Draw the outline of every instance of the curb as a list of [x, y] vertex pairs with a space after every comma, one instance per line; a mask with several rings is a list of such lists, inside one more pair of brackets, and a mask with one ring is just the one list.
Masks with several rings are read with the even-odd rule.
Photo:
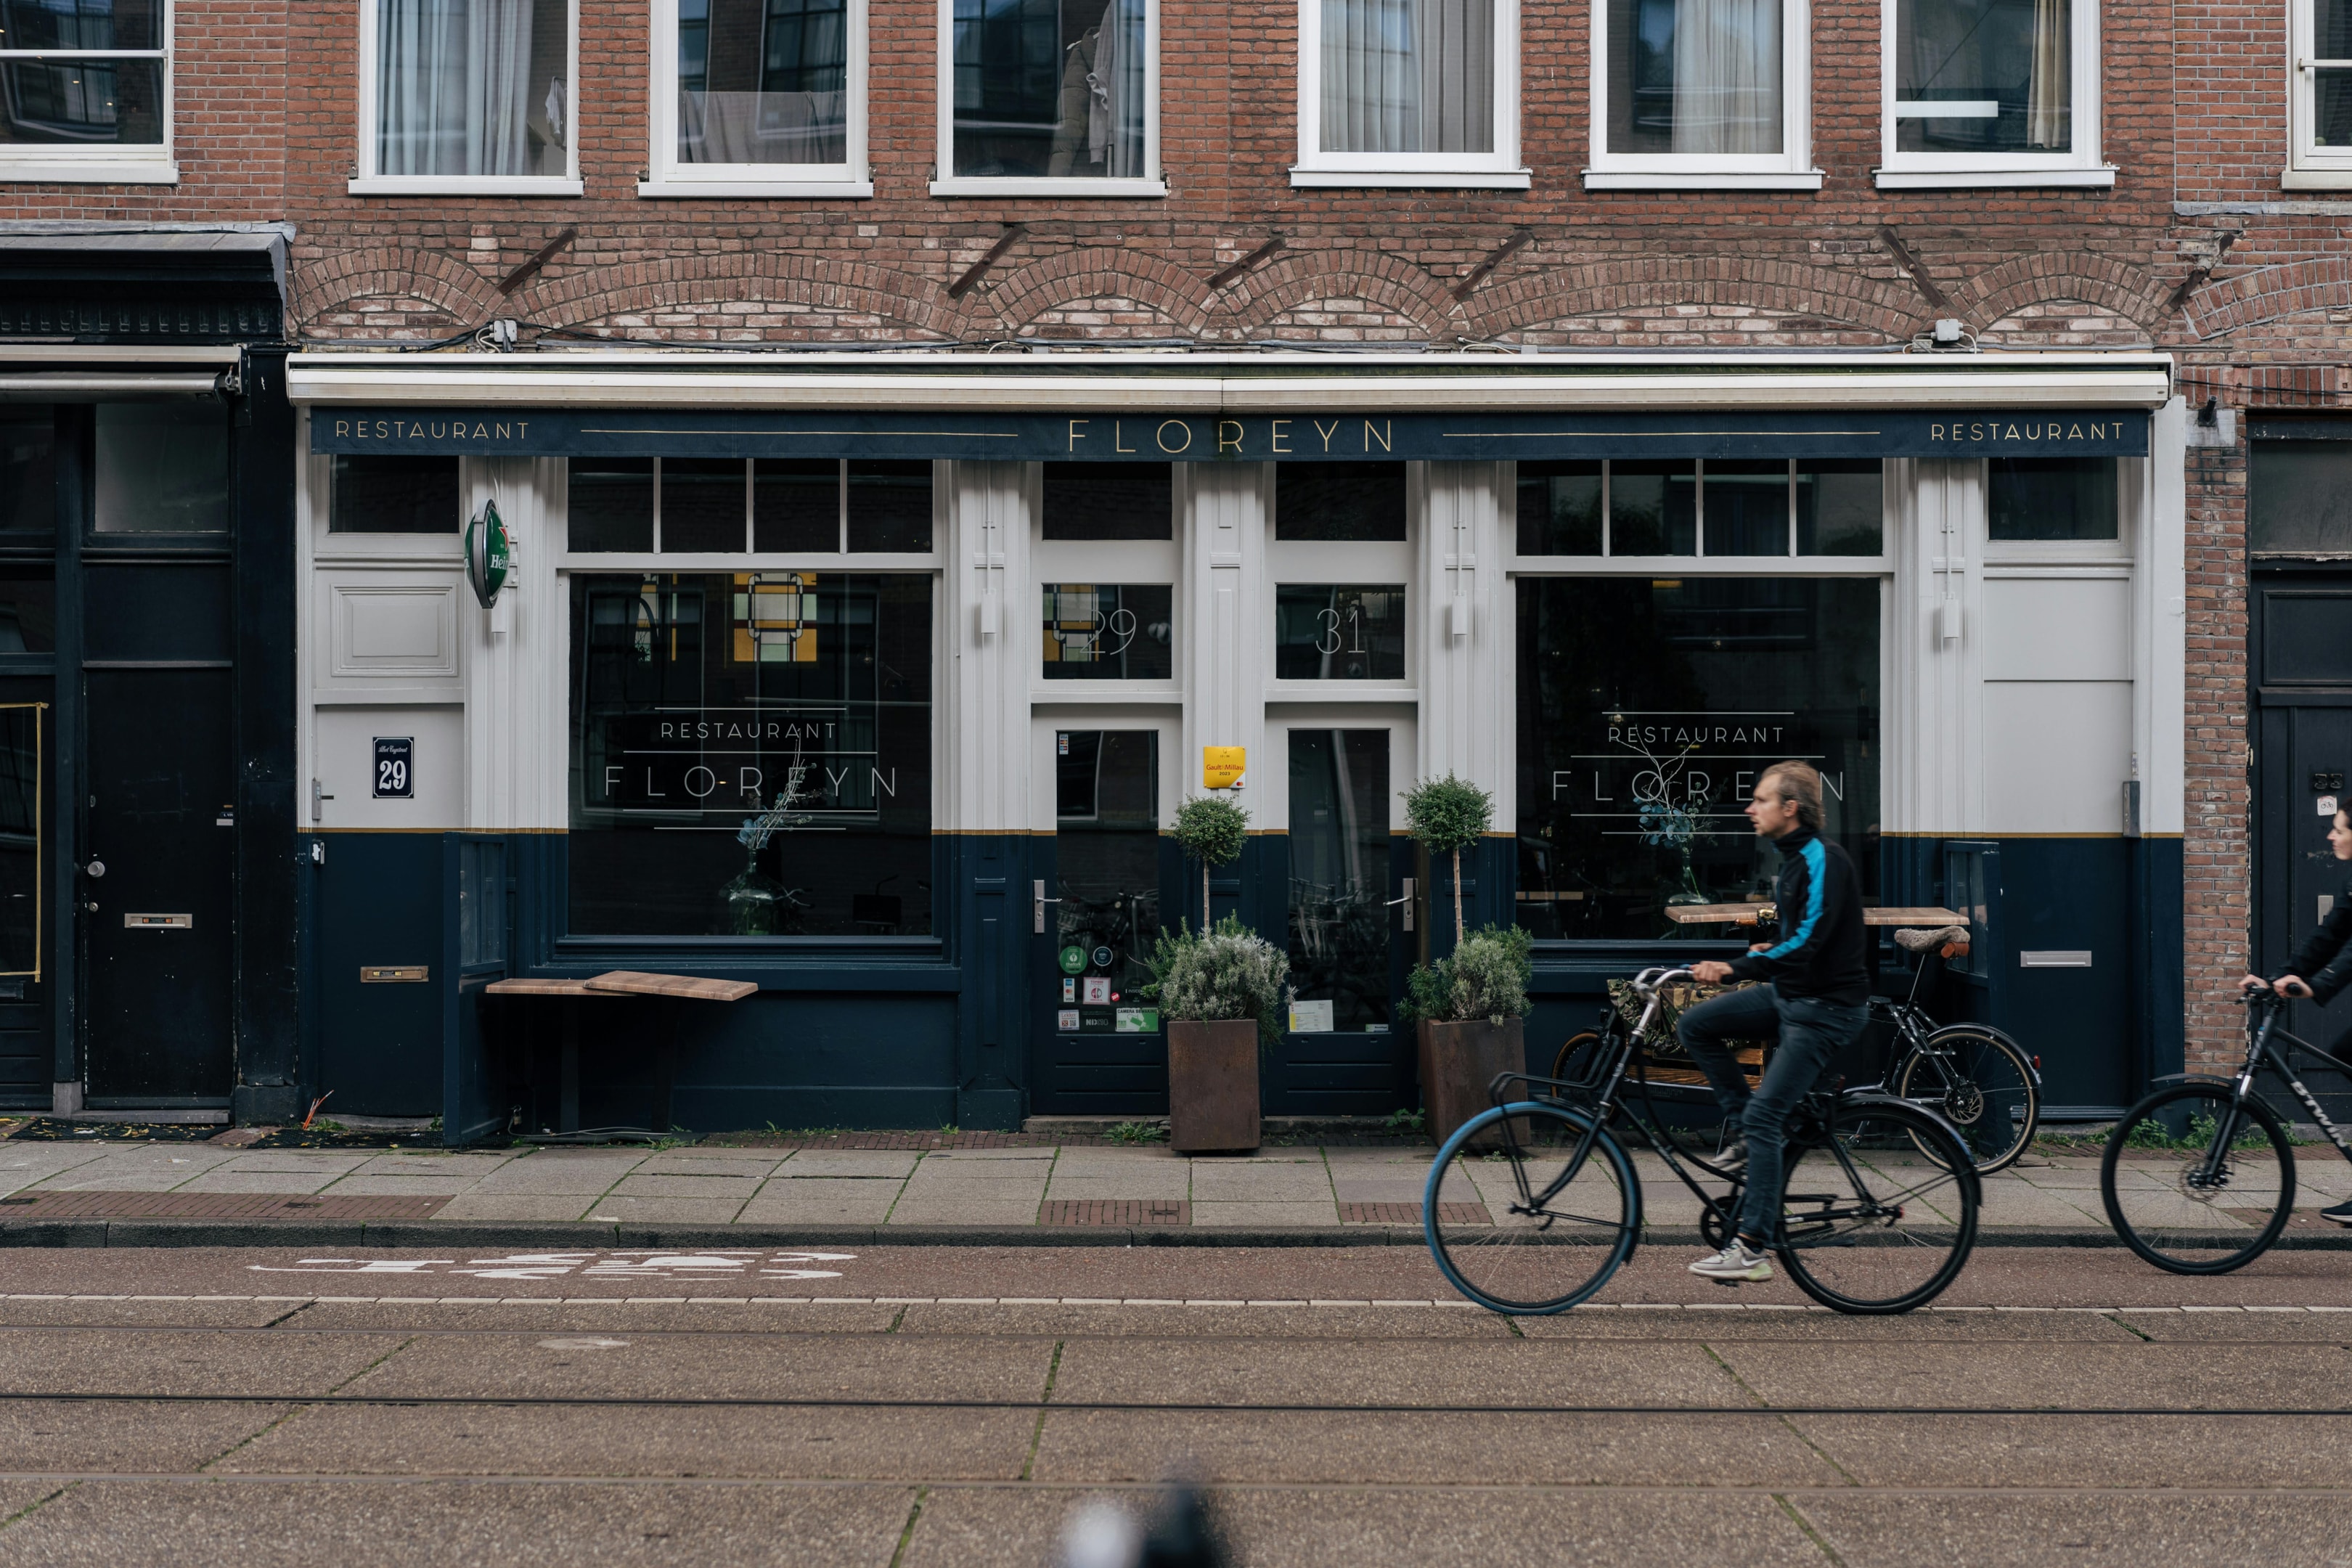
[[[95, 1219], [0, 1221], [0, 1248], [249, 1247], [320, 1247], [418, 1249], [494, 1248], [577, 1250], [947, 1247], [1345, 1248], [1423, 1245], [1419, 1226], [1350, 1225], [1324, 1227], [897, 1226], [669, 1226], [630, 1223], [551, 1222]], [[2097, 1227], [2007, 1227], [1979, 1232], [1978, 1248], [2120, 1248], [2113, 1232]], [[2352, 1251], [2352, 1232], [2288, 1232], [2273, 1247], [2280, 1251]], [[1703, 1246], [1696, 1225], [1645, 1226], [1643, 1246]]]

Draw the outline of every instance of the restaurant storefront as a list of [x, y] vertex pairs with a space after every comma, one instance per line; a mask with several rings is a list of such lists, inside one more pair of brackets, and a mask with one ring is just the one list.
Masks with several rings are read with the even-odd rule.
[[[2040, 1054], [2054, 1107], [2116, 1107], [2179, 1058], [2182, 422], [2165, 357], [2133, 353], [1795, 356], [679, 354], [598, 352], [506, 355], [299, 354], [291, 384], [308, 423], [299, 552], [313, 1092], [353, 1114], [446, 1116], [453, 1139], [515, 1125], [644, 1123], [652, 1079], [625, 1043], [584, 1044], [562, 1110], [532, 1085], [478, 994], [492, 979], [652, 969], [754, 981], [759, 995], [680, 1022], [670, 1103], [681, 1126], [1014, 1126], [1030, 1115], [1150, 1116], [1165, 1110], [1164, 1047], [1141, 963], [1158, 929], [1201, 918], [1202, 883], [1163, 837], [1209, 746], [1244, 746], [1250, 845], [1206, 896], [1289, 949], [1299, 1005], [1265, 1079], [1269, 1114], [1381, 1115], [1417, 1100], [1399, 1000], [1406, 968], [1450, 941], [1451, 875], [1402, 836], [1402, 790], [1451, 772], [1495, 793], [1497, 830], [1461, 873], [1470, 920], [1521, 922], [1538, 940], [1537, 1052], [1588, 1017], [1608, 977], [1662, 955], [1738, 951], [1723, 931], [1673, 932], [1667, 905], [1757, 895], [1773, 873], [1738, 815], [1758, 769], [1789, 755], [1814, 760], [1873, 901], [1965, 906], [1981, 931], [1948, 1005], [2003, 1023]], [[512, 546], [507, 582], [484, 604], [466, 573], [467, 524], [494, 507]]]

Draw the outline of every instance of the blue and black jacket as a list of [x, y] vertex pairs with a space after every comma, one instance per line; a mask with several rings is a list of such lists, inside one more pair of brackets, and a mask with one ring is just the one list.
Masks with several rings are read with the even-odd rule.
[[1776, 841], [1782, 859], [1775, 893], [1781, 939], [1771, 947], [1746, 954], [1730, 964], [1735, 978], [1771, 982], [1780, 996], [1859, 1005], [1869, 998], [1867, 948], [1859, 879], [1844, 849], [1801, 826]]

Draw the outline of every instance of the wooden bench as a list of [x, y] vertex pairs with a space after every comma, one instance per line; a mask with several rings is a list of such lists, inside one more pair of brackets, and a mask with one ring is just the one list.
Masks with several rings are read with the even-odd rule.
[[[554, 997], [574, 1004], [583, 1000], [640, 997], [672, 1003], [687, 1001], [737, 1002], [760, 989], [752, 983], [635, 971], [614, 971], [583, 980], [551, 978], [513, 978], [496, 981], [485, 988], [487, 994], [505, 998]], [[579, 1026], [577, 1007], [568, 1005], [562, 1008], [557, 1135], [579, 1133]], [[646, 1131], [655, 1133], [670, 1131], [679, 1016], [676, 1005], [663, 1005], [657, 1010], [655, 1033], [659, 1125]]]
[[[1969, 923], [1967, 916], [1958, 911], [1938, 907], [1867, 907], [1863, 910], [1864, 925], [1873, 928], [1914, 926], [1936, 928]], [[1761, 903], [1725, 903], [1668, 906], [1665, 911], [1668, 919], [1675, 924], [1717, 923], [1753, 926], [1759, 923], [1759, 914], [1772, 906]]]

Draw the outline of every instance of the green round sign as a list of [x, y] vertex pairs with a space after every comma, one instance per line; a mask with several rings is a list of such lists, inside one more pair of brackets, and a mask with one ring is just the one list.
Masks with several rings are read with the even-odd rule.
[[1063, 947], [1058, 955], [1059, 966], [1066, 974], [1078, 975], [1086, 968], [1086, 953], [1078, 944]]

